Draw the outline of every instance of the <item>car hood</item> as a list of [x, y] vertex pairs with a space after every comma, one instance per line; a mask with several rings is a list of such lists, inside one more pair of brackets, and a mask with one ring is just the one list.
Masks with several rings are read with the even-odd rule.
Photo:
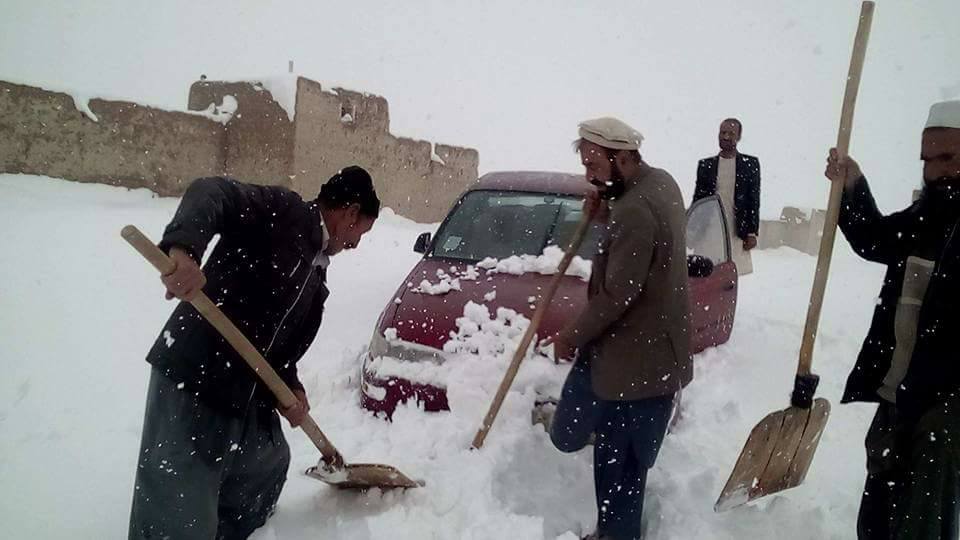
[[[390, 327], [396, 331], [396, 339], [439, 349], [457, 330], [456, 319], [463, 317], [465, 305], [470, 302], [486, 306], [493, 316], [499, 307], [513, 310], [529, 319], [548, 288], [552, 275], [529, 272], [518, 275], [505, 273], [489, 273], [484, 269], [474, 267], [475, 278], [466, 275], [469, 265], [444, 259], [424, 258], [409, 274], [383, 313], [378, 329], [381, 334]], [[553, 334], [571, 322], [586, 301], [587, 283], [582, 277], [568, 275], [563, 278], [538, 330], [538, 335], [544, 337]], [[450, 286], [442, 285], [444, 280], [456, 287], [444, 292]], [[425, 279], [431, 286], [420, 288], [421, 284]], [[438, 276], [438, 271], [447, 276], [446, 281]]]

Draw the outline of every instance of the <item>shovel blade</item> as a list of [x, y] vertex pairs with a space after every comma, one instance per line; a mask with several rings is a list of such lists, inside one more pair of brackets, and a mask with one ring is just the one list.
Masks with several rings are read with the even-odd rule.
[[803, 482], [811, 463], [829, 415], [830, 405], [826, 399], [817, 398], [809, 410], [792, 407], [771, 413], [757, 424], [751, 432], [732, 472], [714, 507], [715, 511], [722, 512], [764, 496], [794, 487]]
[[411, 479], [394, 467], [381, 464], [348, 464], [341, 469], [332, 472], [318, 466], [312, 467], [305, 471], [306, 475], [341, 489], [351, 489], [364, 490], [372, 488], [390, 489], [399, 488], [414, 488], [424, 486], [425, 482]]

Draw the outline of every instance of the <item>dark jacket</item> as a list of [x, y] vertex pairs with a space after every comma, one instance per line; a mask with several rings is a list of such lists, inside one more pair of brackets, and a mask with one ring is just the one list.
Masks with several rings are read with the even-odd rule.
[[[734, 201], [736, 212], [735, 219], [737, 236], [742, 239], [758, 234], [760, 221], [760, 193], [761, 177], [759, 159], [753, 156], [738, 153], [736, 159], [736, 175]], [[717, 193], [717, 187], [718, 155], [707, 158], [701, 159], [698, 164], [696, 187], [693, 202]]]
[[897, 407], [907, 416], [918, 417], [932, 406], [942, 402], [960, 388], [960, 356], [957, 352], [957, 337], [960, 333], [960, 240], [956, 235], [960, 213], [956, 207], [947, 211], [930, 211], [934, 207], [928, 198], [922, 198], [904, 210], [885, 216], [879, 212], [865, 178], [860, 178], [851, 194], [845, 191], [841, 208], [839, 224], [843, 233], [853, 248], [862, 258], [888, 266], [869, 331], [854, 368], [849, 376], [843, 398], [843, 403], [855, 401], [876, 402], [880, 400], [877, 391], [890, 367], [895, 346], [895, 318], [898, 301], [901, 296], [907, 258], [921, 250], [931, 254], [936, 264], [926, 292], [918, 319], [917, 338], [907, 374], [897, 391]]
[[686, 252], [686, 219], [681, 193], [674, 179], [665, 171], [643, 165], [638, 179], [628, 181], [624, 194], [611, 203], [606, 233], [593, 260], [593, 268], [588, 289], [588, 301], [583, 311], [564, 332], [566, 338], [580, 349], [589, 351], [594, 392], [603, 400], [629, 401], [673, 394], [688, 384], [693, 376], [690, 348]]
[[[219, 234], [220, 238], [204, 266], [207, 283], [203, 290], [246, 336], [291, 388], [303, 388], [298, 378], [296, 364], [313, 340], [321, 323], [324, 302], [328, 295], [324, 270], [311, 264], [323, 245], [322, 219], [315, 203], [304, 202], [295, 192], [279, 187], [251, 185], [224, 178], [204, 178], [195, 181], [186, 192], [173, 219], [166, 229], [159, 247], [167, 252], [174, 246], [183, 248], [199, 261], [214, 235]], [[175, 309], [147, 357], [147, 361], [212, 407], [236, 415], [243, 414], [252, 399], [263, 409], [273, 409], [277, 400], [239, 355], [189, 303], [181, 302]]]

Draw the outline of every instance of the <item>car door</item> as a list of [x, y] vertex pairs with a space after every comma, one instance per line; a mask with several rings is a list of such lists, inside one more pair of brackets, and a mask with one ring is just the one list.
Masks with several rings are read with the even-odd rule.
[[729, 339], [735, 317], [738, 283], [737, 269], [731, 257], [730, 239], [724, 209], [717, 195], [698, 200], [687, 210], [687, 255], [698, 255], [709, 259], [713, 264], [713, 271], [705, 276], [688, 278], [691, 309], [691, 318], [694, 335], [692, 341], [693, 352], [699, 352], [706, 348], [724, 343]]

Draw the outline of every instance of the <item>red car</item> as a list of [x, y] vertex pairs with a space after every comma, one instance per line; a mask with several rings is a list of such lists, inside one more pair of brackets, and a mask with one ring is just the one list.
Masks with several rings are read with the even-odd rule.
[[[361, 403], [364, 408], [391, 416], [397, 404], [413, 399], [427, 411], [449, 410], [445, 388], [436, 383], [378, 376], [370, 360], [386, 355], [404, 362], [443, 362], [443, 345], [457, 329], [456, 321], [468, 301], [512, 309], [530, 319], [534, 313], [529, 299], [547, 286], [552, 276], [533, 272], [517, 274], [480, 272], [479, 280], [451, 285], [453, 272], [461, 272], [489, 258], [500, 260], [517, 255], [540, 255], [548, 245], [567, 246], [582, 214], [582, 200], [588, 185], [583, 176], [549, 172], [500, 172], [485, 174], [458, 200], [440, 226], [435, 237], [423, 232], [413, 250], [424, 254], [382, 312], [367, 352], [362, 355], [361, 380]], [[730, 248], [723, 208], [717, 196], [699, 200], [688, 210], [687, 233], [690, 307], [693, 331], [693, 353], [728, 341], [734, 320], [738, 280], [736, 268], [729, 255]], [[537, 332], [541, 337], [558, 331], [586, 301], [587, 281], [579, 276], [566, 275]], [[595, 225], [583, 243], [579, 255], [588, 260], [595, 250], [600, 228]]]

